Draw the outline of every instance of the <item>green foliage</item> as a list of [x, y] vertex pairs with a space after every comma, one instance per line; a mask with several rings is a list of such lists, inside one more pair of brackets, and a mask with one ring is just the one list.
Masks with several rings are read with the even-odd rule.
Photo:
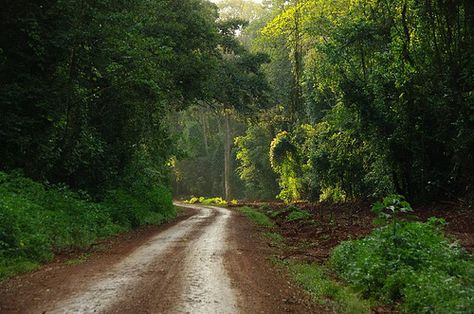
[[330, 187], [326, 188], [321, 191], [320, 200], [321, 201], [330, 201], [336, 203], [346, 202], [347, 197], [346, 193], [339, 187], [337, 186], [335, 187]]
[[168, 172], [167, 162], [175, 150], [163, 120], [170, 111], [182, 109], [198, 99], [208, 99], [208, 87], [217, 64], [218, 33], [216, 24], [217, 6], [202, 0], [179, 1], [169, 0], [134, 1], [86, 0], [81, 2], [52, 0], [45, 3], [30, 0], [5, 2], [0, 15], [0, 45], [1, 49], [0, 64], [0, 150], [1, 170], [23, 169], [28, 176], [55, 183], [65, 183], [75, 189], [86, 190], [95, 196], [103, 196], [105, 190], [119, 188], [132, 182], [123, 182], [129, 168], [139, 168], [137, 173], [150, 172], [161, 179], [153, 183], [165, 185]]
[[134, 194], [123, 191], [110, 193], [115, 196], [103, 203], [93, 202], [86, 193], [73, 192], [64, 186], [47, 187], [17, 174], [7, 174], [0, 171], [0, 278], [11, 276], [17, 271], [33, 268], [37, 264], [50, 260], [55, 252], [77, 248], [87, 248], [99, 238], [105, 237], [143, 224], [160, 223], [175, 216], [175, 212], [169, 192], [160, 187]]
[[312, 296], [318, 303], [326, 305], [328, 304], [338, 313], [356, 314], [371, 313], [371, 308], [370, 303], [360, 298], [359, 295], [349, 288], [343, 286], [332, 279], [320, 265], [313, 264], [288, 263], [291, 272], [297, 281], [305, 290], [309, 291]]
[[212, 198], [204, 199], [201, 203], [204, 205], [212, 205], [225, 206], [227, 205], [227, 201], [226, 201], [220, 197], [216, 197]]
[[307, 220], [311, 218], [313, 216], [308, 211], [299, 209], [294, 209], [290, 211], [286, 218], [286, 220], [290, 222], [292, 221]]
[[[225, 206], [228, 204], [227, 201], [226, 201], [220, 197], [209, 198], [201, 197], [192, 197], [192, 198], [184, 202], [190, 204], [195, 204], [197, 203], [205, 205], [210, 205]], [[232, 204], [237, 204], [237, 201], [233, 200], [232, 199]]]
[[129, 228], [135, 228], [142, 225], [153, 224], [160, 224], [170, 220], [176, 216], [176, 210], [172, 203], [172, 196], [168, 189], [162, 186], [155, 186], [149, 189], [145, 187], [138, 188], [132, 191], [124, 189], [118, 189], [109, 192], [104, 202], [109, 209], [113, 221]]
[[[287, 192], [286, 198], [298, 194], [305, 199], [316, 199], [334, 189], [340, 189], [347, 199], [377, 197], [395, 193], [406, 195], [408, 199], [422, 201], [464, 197], [471, 201], [473, 193], [474, 127], [473, 87], [474, 60], [472, 56], [474, 34], [472, 5], [464, 0], [451, 3], [440, 1], [349, 1], [292, 0], [288, 1], [273, 1], [261, 19], [252, 23], [249, 28], [255, 31], [252, 47], [258, 51], [266, 51], [271, 57], [272, 62], [264, 67], [273, 90], [274, 107], [282, 107], [289, 123], [275, 131], [285, 131], [292, 135], [302, 125], [310, 123], [316, 131], [307, 142], [309, 149], [299, 152], [301, 170], [298, 191]], [[294, 146], [302, 144], [290, 137]], [[283, 185], [282, 191], [289, 190]]]
[[272, 169], [280, 175], [280, 179], [279, 182], [281, 190], [278, 197], [286, 202], [295, 201], [300, 199], [301, 183], [299, 174], [300, 174], [298, 149], [292, 141], [288, 132], [285, 131], [278, 133], [271, 143], [270, 148], [270, 160]]
[[396, 224], [396, 215], [399, 213], [405, 213], [413, 211], [411, 206], [405, 199], [402, 195], [389, 195], [384, 198], [382, 202], [377, 202], [372, 206], [371, 210], [378, 215], [381, 220], [390, 221], [394, 224]]
[[256, 209], [249, 207], [240, 207], [239, 210], [240, 211], [248, 218], [253, 222], [258, 225], [265, 227], [272, 227], [275, 225], [274, 224], [270, 218], [263, 213], [259, 211]]
[[237, 169], [240, 179], [244, 181], [246, 188], [246, 196], [251, 199], [273, 199], [278, 193], [277, 177], [271, 166], [268, 156], [268, 151], [273, 138], [272, 128], [271, 121], [262, 121], [248, 126], [245, 134], [234, 139], [237, 149], [236, 159], [240, 163]]
[[[290, 206], [275, 210], [266, 210], [266, 212], [268, 212], [270, 216], [270, 217], [274, 218], [283, 215], [285, 215], [290, 212], [299, 210], [299, 208], [293, 205], [290, 205]], [[262, 205], [261, 210], [265, 210], [265, 209]]]
[[443, 236], [437, 219], [433, 219], [426, 223], [414, 222], [407, 222], [399, 223], [396, 235], [390, 226], [381, 227], [364, 239], [344, 242], [334, 249], [331, 254], [330, 265], [340, 277], [365, 295], [378, 298], [386, 302], [401, 302], [401, 307], [412, 313], [468, 313], [474, 306], [472, 295], [474, 288], [474, 263], [469, 255], [456, 243], [451, 242]]

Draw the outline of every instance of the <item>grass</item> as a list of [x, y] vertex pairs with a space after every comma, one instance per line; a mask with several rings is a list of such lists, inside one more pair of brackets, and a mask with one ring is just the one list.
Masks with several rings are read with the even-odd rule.
[[40, 265], [39, 263], [27, 260], [18, 260], [18, 261], [6, 264], [0, 264], [0, 282], [3, 280], [7, 279], [15, 275], [23, 273], [30, 272], [37, 269]]
[[288, 215], [286, 219], [286, 220], [290, 222], [292, 221], [305, 220], [309, 220], [313, 217], [312, 216], [308, 211], [304, 210], [299, 210], [292, 210]]
[[[325, 306], [329, 306], [337, 313], [358, 314], [371, 313], [371, 303], [363, 299], [353, 290], [349, 287], [343, 285], [332, 278], [323, 267], [316, 264], [306, 264], [294, 261], [284, 261], [274, 256], [271, 261], [278, 265], [287, 268], [297, 284], [310, 293], [315, 302]], [[253, 222], [258, 225], [269, 227], [274, 227], [275, 225], [269, 217], [260, 211], [256, 209], [248, 207], [243, 207], [238, 209]], [[307, 212], [290, 207], [269, 213], [272, 218], [288, 212], [293, 213], [289, 220], [309, 220]], [[266, 238], [270, 240], [272, 244], [284, 250], [286, 248], [284, 236], [274, 231], [269, 231], [262, 233]], [[306, 247], [310, 243], [301, 243], [301, 247]]]
[[85, 262], [86, 262], [90, 255], [89, 253], [83, 253], [85, 254], [81, 254], [78, 258], [71, 259], [66, 261], [65, 264], [68, 265], [76, 265], [81, 264]]
[[274, 224], [270, 218], [263, 213], [253, 208], [249, 207], [242, 207], [238, 209], [248, 218], [253, 222], [258, 225], [266, 227], [272, 227], [275, 225]]
[[348, 287], [346, 287], [332, 279], [321, 266], [314, 264], [304, 264], [293, 262], [288, 262], [287, 265], [296, 282], [303, 288], [309, 292], [317, 303], [324, 305], [329, 305], [338, 313], [356, 314], [371, 313], [371, 305], [369, 301], [363, 299], [355, 292]]

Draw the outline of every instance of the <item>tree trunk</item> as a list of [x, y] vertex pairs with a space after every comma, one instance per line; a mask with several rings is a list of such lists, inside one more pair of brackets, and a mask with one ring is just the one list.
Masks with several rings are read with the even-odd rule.
[[210, 156], [209, 155], [208, 133], [208, 121], [207, 114], [205, 111], [201, 111], [200, 116], [201, 114], [201, 118], [203, 133], [203, 138], [205, 153], [206, 157]]
[[224, 113], [225, 123], [225, 130], [224, 153], [224, 181], [225, 197], [227, 201], [231, 201], [231, 185], [230, 181], [231, 179], [232, 167], [231, 152], [232, 140], [230, 122], [230, 113], [226, 109]]

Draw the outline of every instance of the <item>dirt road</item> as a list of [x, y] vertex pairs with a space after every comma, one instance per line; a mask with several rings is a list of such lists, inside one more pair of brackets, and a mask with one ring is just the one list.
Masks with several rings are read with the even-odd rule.
[[57, 261], [33, 273], [21, 276], [0, 284], [0, 313], [287, 313], [320, 313], [309, 301], [307, 296], [292, 285], [282, 271], [274, 268], [268, 260], [271, 250], [260, 237], [255, 227], [238, 213], [220, 207], [187, 205], [179, 204], [187, 208], [187, 214], [179, 221], [142, 234], [117, 241], [108, 248], [93, 254], [84, 263], [76, 264]]

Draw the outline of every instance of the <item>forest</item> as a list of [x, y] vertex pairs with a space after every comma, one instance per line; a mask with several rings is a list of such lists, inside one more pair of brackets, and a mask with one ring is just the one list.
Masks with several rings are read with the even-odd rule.
[[[443, 199], [472, 201], [474, 171], [473, 104], [473, 41], [472, 4], [467, 1], [314, 1], [268, 1], [261, 5], [243, 1], [223, 1], [226, 9], [222, 11], [223, 18], [248, 20], [238, 37], [243, 46], [253, 53], [266, 55], [269, 59], [261, 67], [265, 79], [262, 96], [251, 112], [237, 105], [229, 106], [227, 114], [211, 103], [206, 107], [197, 105], [177, 114], [173, 122], [177, 129], [172, 132], [180, 135], [178, 145], [187, 157], [176, 163], [174, 185], [178, 195], [221, 195], [227, 198], [272, 199], [276, 196], [285, 201], [330, 199], [343, 200], [380, 197], [392, 193], [402, 194], [417, 203]], [[219, 165], [220, 169], [207, 170], [210, 164]], [[231, 133], [232, 143], [226, 140], [227, 132]], [[226, 130], [228, 116], [232, 130]]]
[[[173, 199], [219, 198], [223, 205], [259, 201], [279, 204], [296, 210], [295, 222], [309, 213], [291, 206], [302, 204], [343, 204], [383, 201], [372, 208], [387, 224], [365, 240], [337, 247], [330, 258], [334, 273], [368, 297], [384, 300], [407, 300], [405, 310], [415, 313], [448, 313], [442, 304], [454, 304], [452, 313], [468, 313], [473, 301], [472, 257], [459, 247], [448, 257], [424, 256], [421, 251], [439, 254], [452, 248], [438, 229], [440, 221], [404, 225], [395, 218], [417, 205], [448, 203], [470, 209], [474, 203], [474, 1], [468, 0], [196, 0], [6, 0], [0, 12], [0, 281], [52, 260], [58, 253], [88, 248], [100, 239], [147, 225], [163, 224], [177, 217]], [[363, 258], [383, 260], [372, 246], [393, 234], [408, 240], [414, 233], [424, 238], [418, 243], [432, 248], [411, 248], [432, 262], [414, 267], [426, 268], [422, 275], [405, 265], [386, 283], [374, 280], [393, 265], [388, 256], [380, 269], [364, 269]], [[427, 295], [447, 297], [430, 308], [416, 298], [418, 287], [425, 287], [432, 273], [441, 290], [442, 281], [457, 278], [450, 291], [431, 290]], [[373, 279], [357, 277], [356, 270], [369, 272]], [[400, 279], [412, 270], [411, 286]], [[353, 271], [343, 268], [348, 259], [354, 260]], [[281, 211], [272, 214], [279, 219]]]

